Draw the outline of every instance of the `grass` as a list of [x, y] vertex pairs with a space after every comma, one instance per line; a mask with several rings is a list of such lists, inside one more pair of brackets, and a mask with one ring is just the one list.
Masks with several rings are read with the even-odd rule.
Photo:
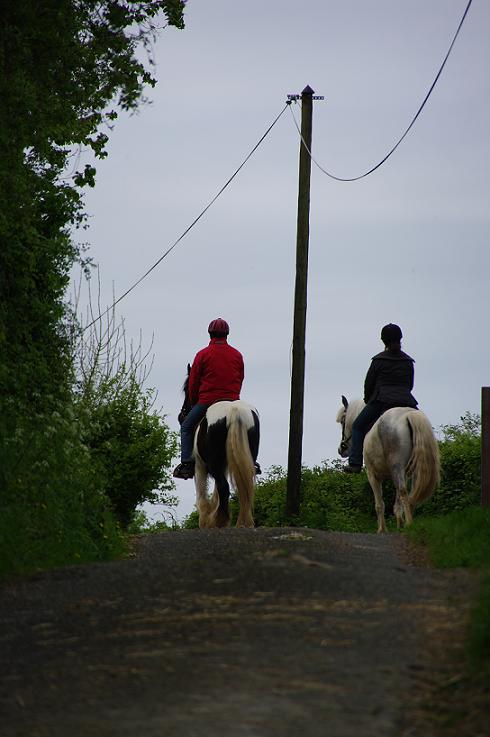
[[427, 545], [432, 561], [437, 567], [446, 568], [463, 566], [475, 568], [490, 567], [490, 509], [478, 507], [471, 507], [464, 510], [437, 517], [417, 517], [412, 528], [407, 528], [407, 534], [414, 539]]
[[406, 532], [410, 538], [427, 546], [430, 557], [435, 566], [443, 568], [467, 567], [481, 571], [482, 576], [479, 596], [472, 612], [469, 639], [469, 656], [472, 667], [481, 674], [488, 687], [490, 687], [490, 509], [479, 507], [472, 507], [440, 517], [419, 517]]

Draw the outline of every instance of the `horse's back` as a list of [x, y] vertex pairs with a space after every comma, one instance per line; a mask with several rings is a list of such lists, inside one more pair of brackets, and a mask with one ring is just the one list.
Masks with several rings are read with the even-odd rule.
[[[260, 425], [258, 411], [254, 406], [242, 400], [222, 400], [211, 405], [208, 409], [196, 432], [194, 447], [195, 456], [203, 460], [209, 467], [213, 476], [214, 467], [223, 465], [226, 458], [226, 446], [231, 428], [242, 427], [247, 439], [254, 461], [257, 457], [260, 439]], [[210, 460], [214, 457], [214, 462]]]
[[206, 417], [208, 425], [212, 425], [221, 421], [229, 424], [233, 416], [238, 417], [244, 423], [247, 430], [255, 426], [258, 419], [258, 412], [256, 408], [243, 400], [238, 400], [232, 401], [226, 400], [222, 400], [211, 405], [206, 412]]
[[364, 455], [367, 464], [380, 476], [390, 477], [392, 465], [395, 463], [405, 469], [410, 459], [412, 451], [412, 436], [410, 426], [408, 421], [411, 414], [421, 411], [407, 407], [395, 407], [384, 412], [366, 436], [364, 443]]
[[431, 424], [427, 416], [421, 410], [410, 407], [393, 407], [382, 414], [366, 436], [364, 443], [364, 455], [366, 459], [366, 464], [370, 465], [385, 476], [389, 476], [388, 471], [394, 464], [406, 468], [411, 460], [415, 447], [419, 448], [423, 446], [435, 457], [438, 455], [437, 444]]

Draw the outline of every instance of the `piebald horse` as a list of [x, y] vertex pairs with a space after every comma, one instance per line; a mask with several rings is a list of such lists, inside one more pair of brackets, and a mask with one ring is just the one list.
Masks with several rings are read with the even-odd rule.
[[[374, 495], [378, 524], [377, 533], [386, 532], [382, 486], [382, 480], [392, 479], [396, 492], [394, 511], [398, 528], [412, 523], [414, 507], [430, 497], [439, 484], [440, 474], [439, 448], [430, 422], [422, 411], [405, 407], [397, 407], [388, 410], [378, 419], [365, 437], [363, 449], [364, 459], [368, 479]], [[364, 402], [359, 399], [350, 402], [342, 395], [342, 406], [337, 414], [336, 421], [342, 425], [342, 438], [338, 452], [344, 458], [349, 456], [351, 445], [352, 424], [365, 406]], [[411, 477], [411, 488], [408, 492], [407, 479]]]
[[[236, 527], [254, 527], [253, 514], [253, 504], [255, 488], [255, 462], [258, 456], [260, 436], [259, 414], [255, 407], [241, 400], [235, 401], [219, 401], [211, 405], [195, 430], [193, 454], [195, 461], [195, 471], [196, 505], [199, 515], [199, 528], [224, 527], [230, 526], [229, 498], [230, 494], [230, 480], [237, 493], [239, 509]], [[187, 378], [183, 387], [185, 398], [179, 417], [180, 424], [190, 409]], [[214, 488], [210, 497], [208, 491], [208, 477], [214, 478]]]

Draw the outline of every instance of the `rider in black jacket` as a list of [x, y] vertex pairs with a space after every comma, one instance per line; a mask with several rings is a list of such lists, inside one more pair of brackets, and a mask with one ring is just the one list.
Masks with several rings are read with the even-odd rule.
[[402, 331], [398, 326], [391, 323], [383, 327], [381, 334], [381, 339], [385, 346], [385, 350], [373, 357], [365, 379], [364, 388], [364, 401], [366, 405], [354, 422], [352, 428], [352, 444], [348, 464], [343, 470], [349, 473], [359, 473], [362, 468], [362, 453], [364, 438], [379, 417], [388, 409], [399, 406], [417, 408], [417, 402], [411, 393], [414, 383], [414, 360], [401, 350]]

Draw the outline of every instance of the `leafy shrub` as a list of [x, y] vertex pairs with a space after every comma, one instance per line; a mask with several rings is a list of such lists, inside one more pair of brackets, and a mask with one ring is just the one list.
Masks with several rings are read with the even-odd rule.
[[103, 480], [105, 491], [120, 524], [125, 528], [129, 525], [138, 506], [144, 502], [160, 503], [175, 506], [176, 500], [167, 493], [175, 487], [168, 471], [177, 450], [177, 434], [169, 430], [162, 416], [151, 409], [153, 392], [149, 390], [144, 392], [136, 379], [130, 376], [123, 387], [119, 389], [117, 376], [98, 385], [96, 391], [82, 399], [82, 406], [86, 407], [91, 419], [87, 439], [93, 459]]
[[14, 434], [1, 433], [0, 446], [2, 461], [2, 496], [0, 504], [0, 573], [21, 572], [57, 565], [110, 558], [119, 555], [124, 548], [124, 539], [114, 519], [97, 470], [92, 461], [89, 449], [80, 438], [80, 424], [84, 418], [77, 417], [73, 406], [67, 405], [49, 413], [37, 413], [28, 421], [19, 418]]
[[157, 521], [150, 520], [144, 510], [139, 509], [133, 514], [131, 522], [126, 530], [128, 534], [132, 535], [147, 534], [151, 534], [170, 531], [180, 529], [178, 522], [173, 518], [170, 512], [168, 512], [167, 517]]
[[[302, 468], [301, 502], [299, 515], [292, 520], [286, 513], [286, 496], [287, 474], [281, 467], [275, 466], [269, 470], [266, 478], [258, 482], [255, 494], [254, 517], [256, 526], [277, 527], [291, 525], [329, 530], [364, 531], [375, 529], [375, 521], [371, 490], [364, 474], [356, 477], [348, 476], [341, 471], [341, 462], [336, 461], [324, 463], [312, 469]], [[232, 520], [236, 519], [238, 508], [238, 500], [233, 496], [231, 504]]]
[[199, 529], [199, 516], [197, 510], [193, 510], [184, 520], [182, 524], [182, 529]]

